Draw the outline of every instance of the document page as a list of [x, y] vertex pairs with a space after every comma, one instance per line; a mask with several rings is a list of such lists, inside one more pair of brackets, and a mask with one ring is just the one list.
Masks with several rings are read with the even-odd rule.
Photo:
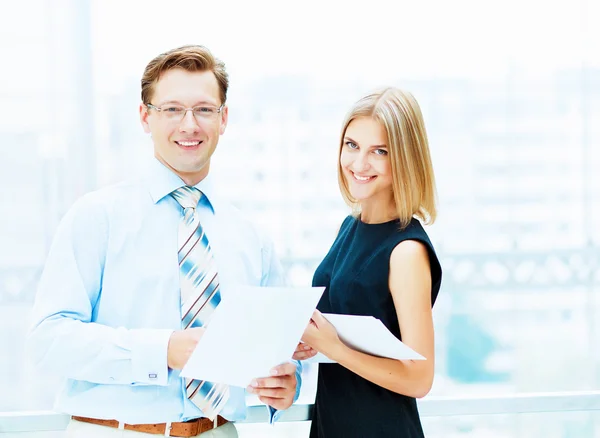
[[253, 378], [268, 377], [270, 368], [290, 360], [299, 342], [324, 290], [323, 287], [306, 287], [302, 288], [235, 286], [235, 291], [229, 290], [215, 310], [204, 334], [186, 365], [181, 372], [180, 376], [243, 387], [248, 386]]
[[[324, 317], [333, 324], [336, 329], [341, 340], [347, 345], [354, 349], [371, 355], [403, 360], [425, 360], [425, 358], [407, 346], [395, 337], [380, 320], [370, 316], [341, 315], [337, 314], [323, 314]], [[330, 363], [335, 362], [319, 352], [318, 354], [305, 362]]]

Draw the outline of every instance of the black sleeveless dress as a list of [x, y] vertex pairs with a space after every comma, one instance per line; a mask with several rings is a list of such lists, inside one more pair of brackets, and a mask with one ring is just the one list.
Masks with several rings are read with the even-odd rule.
[[[402, 240], [418, 240], [428, 247], [432, 279], [432, 303], [435, 302], [441, 283], [441, 267], [431, 243], [419, 221], [415, 219], [401, 232], [398, 220], [379, 224], [367, 224], [349, 215], [344, 221], [337, 237], [330, 250], [314, 274], [313, 286], [326, 286], [325, 290], [317, 308], [324, 313], [366, 315], [378, 318], [397, 337], [401, 339], [398, 320], [389, 288], [389, 262], [392, 251]], [[368, 381], [338, 364], [320, 364], [316, 397], [310, 434], [311, 438], [393, 437], [404, 438], [419, 438], [424, 437], [415, 399], [392, 392]]]

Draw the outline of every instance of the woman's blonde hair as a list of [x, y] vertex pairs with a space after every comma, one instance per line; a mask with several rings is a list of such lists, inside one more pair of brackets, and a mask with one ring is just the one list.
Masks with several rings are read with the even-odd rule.
[[436, 218], [436, 193], [435, 180], [423, 117], [418, 103], [411, 93], [393, 87], [389, 87], [368, 95], [356, 102], [347, 114], [342, 127], [338, 158], [338, 181], [342, 195], [347, 204], [356, 212], [360, 212], [360, 205], [351, 195], [341, 168], [340, 158], [347, 128], [354, 119], [360, 117], [370, 117], [379, 122], [386, 131], [388, 152], [391, 165], [393, 194], [401, 227], [407, 227], [412, 218], [416, 217], [426, 224], [432, 224]]

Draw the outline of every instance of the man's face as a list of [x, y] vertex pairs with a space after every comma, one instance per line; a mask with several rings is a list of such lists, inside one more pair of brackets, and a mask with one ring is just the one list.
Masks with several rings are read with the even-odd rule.
[[[151, 134], [153, 140], [155, 157], [182, 178], [187, 185], [194, 185], [205, 178], [209, 171], [210, 159], [216, 148], [220, 136], [224, 133], [228, 116], [228, 109], [224, 106], [222, 111], [211, 116], [195, 116], [193, 111], [187, 111], [180, 116], [173, 116], [174, 109], [178, 107], [191, 108], [200, 107], [214, 109], [221, 107], [219, 85], [212, 71], [191, 72], [181, 69], [173, 69], [164, 73], [155, 85], [150, 103], [153, 107], [140, 104], [140, 119], [145, 132]], [[162, 108], [161, 112], [152, 107]]]

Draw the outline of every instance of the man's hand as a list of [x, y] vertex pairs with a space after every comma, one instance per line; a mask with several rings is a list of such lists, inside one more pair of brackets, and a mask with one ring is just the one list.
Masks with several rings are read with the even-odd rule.
[[276, 367], [271, 370], [272, 377], [258, 378], [253, 380], [250, 386], [247, 387], [247, 391], [254, 394], [257, 394], [260, 401], [278, 410], [283, 410], [289, 408], [292, 404], [296, 392], [297, 380], [295, 375], [296, 369], [296, 364], [292, 363], [285, 363]]
[[189, 359], [194, 349], [195, 349], [205, 330], [204, 328], [191, 328], [189, 329], [176, 331], [172, 333], [168, 343], [167, 362], [169, 368], [179, 370], [183, 368]]

